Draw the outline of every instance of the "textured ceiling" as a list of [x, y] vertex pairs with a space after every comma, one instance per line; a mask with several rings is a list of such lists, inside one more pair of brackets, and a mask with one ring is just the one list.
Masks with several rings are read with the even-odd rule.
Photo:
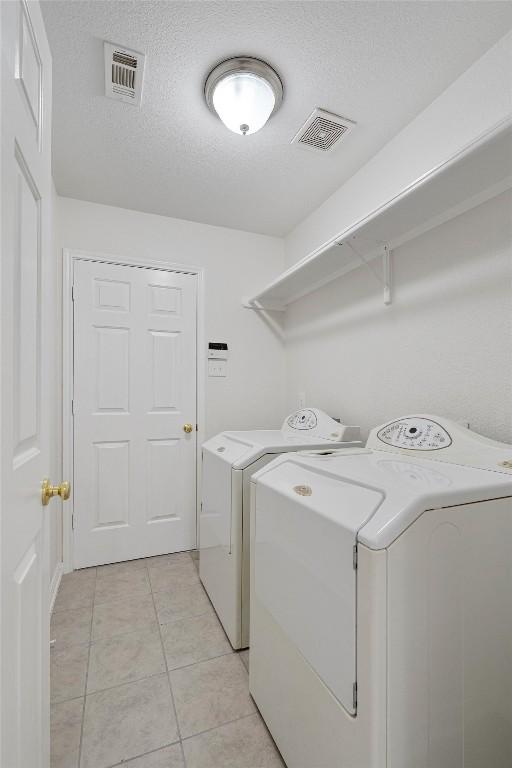
[[[159, 2], [44, 0], [42, 5], [54, 62], [53, 171], [58, 193], [91, 201], [273, 235], [284, 235], [339, 186], [492, 45], [512, 27], [512, 3], [494, 2]], [[210, 69], [220, 60], [240, 54], [257, 56], [271, 63], [283, 78], [285, 93], [283, 105], [260, 133], [245, 137], [230, 133], [208, 109], [203, 99], [203, 83]], [[141, 108], [104, 98], [103, 43], [104, 39], [147, 53], [144, 90]], [[333, 154], [319, 155], [288, 143], [315, 106], [355, 119], [357, 125]]]

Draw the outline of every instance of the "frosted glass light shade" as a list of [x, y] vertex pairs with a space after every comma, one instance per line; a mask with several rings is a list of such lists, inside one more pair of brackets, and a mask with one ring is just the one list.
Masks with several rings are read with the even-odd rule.
[[245, 135], [255, 133], [263, 127], [269, 118], [275, 106], [275, 98], [273, 90], [267, 81], [257, 75], [247, 72], [237, 72], [226, 76], [217, 83], [213, 92], [213, 103], [215, 110], [224, 124], [233, 132]]
[[281, 105], [283, 98], [283, 85], [277, 72], [267, 63], [253, 57], [235, 57], [224, 61], [215, 66], [209, 74], [204, 84], [204, 96], [209, 109], [223, 122], [228, 129], [240, 135], [252, 134], [261, 129]]

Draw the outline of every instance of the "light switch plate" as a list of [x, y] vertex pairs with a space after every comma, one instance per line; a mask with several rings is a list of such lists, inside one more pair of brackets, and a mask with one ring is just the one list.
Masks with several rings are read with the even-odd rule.
[[227, 373], [227, 364], [225, 360], [213, 359], [208, 359], [208, 377], [226, 377]]

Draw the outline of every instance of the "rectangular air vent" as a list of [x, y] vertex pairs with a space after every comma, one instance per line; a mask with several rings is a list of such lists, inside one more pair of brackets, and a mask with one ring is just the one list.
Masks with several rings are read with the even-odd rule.
[[141, 101], [145, 59], [144, 54], [105, 42], [104, 46], [105, 60], [105, 92], [107, 97], [140, 106]]
[[346, 135], [356, 123], [348, 119], [317, 108], [313, 111], [304, 124], [290, 142], [298, 144], [302, 147], [316, 151], [327, 152], [331, 151], [337, 147], [342, 137]]

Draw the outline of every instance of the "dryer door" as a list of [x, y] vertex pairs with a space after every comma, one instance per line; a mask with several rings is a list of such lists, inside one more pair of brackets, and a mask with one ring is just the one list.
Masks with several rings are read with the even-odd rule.
[[297, 648], [348, 712], [355, 714], [353, 687], [356, 680], [356, 571], [354, 567], [354, 548], [358, 530], [381, 503], [382, 495], [376, 491], [354, 485], [332, 476], [321, 469], [318, 473], [291, 459], [276, 465], [259, 478], [256, 487], [256, 500], [254, 586], [256, 595]]

